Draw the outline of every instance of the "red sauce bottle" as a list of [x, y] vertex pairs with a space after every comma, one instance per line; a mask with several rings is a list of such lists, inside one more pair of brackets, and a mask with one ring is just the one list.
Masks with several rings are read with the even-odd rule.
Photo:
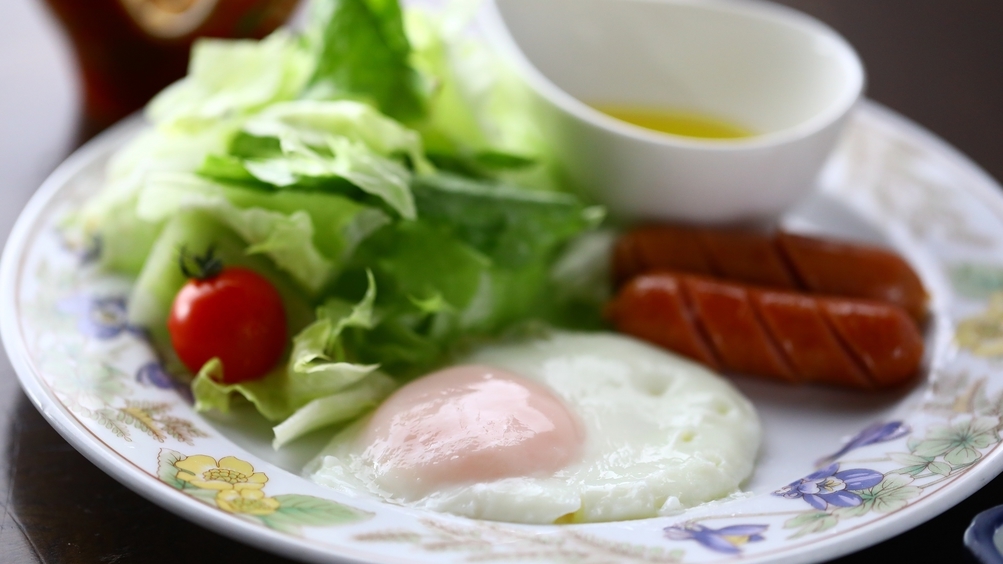
[[46, 0], [65, 27], [74, 45], [84, 87], [84, 118], [81, 135], [86, 139], [140, 108], [157, 92], [186, 74], [191, 45], [195, 38], [204, 36], [226, 38], [262, 38], [287, 20], [299, 0]]

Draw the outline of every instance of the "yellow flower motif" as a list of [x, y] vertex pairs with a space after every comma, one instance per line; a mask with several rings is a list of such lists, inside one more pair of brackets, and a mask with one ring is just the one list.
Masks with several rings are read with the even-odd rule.
[[264, 473], [254, 472], [253, 467], [250, 463], [231, 456], [222, 458], [217, 462], [214, 458], [204, 455], [194, 455], [174, 463], [178, 469], [177, 478], [199, 488], [217, 490], [260, 490], [268, 479]]
[[220, 491], [215, 498], [219, 507], [227, 512], [255, 515], [268, 515], [274, 512], [280, 506], [280, 502], [274, 498], [265, 496], [261, 490], [253, 489], [245, 489], [239, 490], [232, 489]]
[[1003, 356], [1003, 293], [997, 292], [991, 296], [989, 306], [983, 314], [966, 319], [960, 322], [955, 333], [955, 338], [960, 347], [970, 350], [975, 355], [986, 357]]

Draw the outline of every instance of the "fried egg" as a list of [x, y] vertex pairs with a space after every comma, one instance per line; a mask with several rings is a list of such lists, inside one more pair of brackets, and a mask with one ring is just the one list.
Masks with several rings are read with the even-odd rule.
[[695, 363], [627, 337], [610, 334], [555, 333], [548, 338], [485, 347], [449, 368], [411, 382], [390, 396], [378, 409], [337, 435], [313, 464], [312, 479], [349, 494], [370, 493], [399, 504], [490, 520], [531, 523], [615, 521], [659, 516], [735, 493], [752, 471], [760, 440], [760, 422], [750, 403], [725, 380]]

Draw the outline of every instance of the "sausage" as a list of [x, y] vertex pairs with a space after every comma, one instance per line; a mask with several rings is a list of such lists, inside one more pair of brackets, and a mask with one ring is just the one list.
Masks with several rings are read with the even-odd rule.
[[923, 340], [916, 325], [902, 308], [881, 301], [819, 296], [796, 292], [755, 287], [702, 276], [669, 272], [654, 272], [635, 277], [622, 288], [606, 308], [606, 317], [618, 331], [635, 336], [694, 359], [715, 369], [760, 376], [793, 383], [817, 383], [863, 389], [889, 388], [902, 384], [916, 375], [923, 356]]
[[927, 315], [927, 294], [918, 276], [901, 257], [883, 249], [780, 232], [765, 234], [753, 232], [672, 226], [647, 226], [625, 233], [616, 244], [613, 257], [614, 282], [618, 287], [637, 274], [656, 269], [664, 269], [725, 278], [745, 283], [783, 289], [800, 290], [819, 294], [884, 301], [904, 308], [917, 323], [922, 325]]

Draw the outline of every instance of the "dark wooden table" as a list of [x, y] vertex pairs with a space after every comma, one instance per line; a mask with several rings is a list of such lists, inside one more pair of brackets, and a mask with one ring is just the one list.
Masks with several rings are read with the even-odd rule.
[[[283, 560], [229, 540], [179, 518], [126, 489], [92, 465], [56, 434], [21, 392], [7, 358], [0, 353], [0, 492], [7, 492], [0, 499], [4, 512], [0, 530], [0, 562], [84, 563], [279, 562]], [[815, 15], [843, 33], [860, 52], [868, 70], [868, 95], [932, 130], [971, 157], [997, 179], [1003, 179], [1003, 3], [996, 0], [963, 0], [949, 3], [942, 0], [785, 0], [781, 2]], [[935, 555], [950, 563], [968, 560], [961, 536], [974, 514], [1003, 502], [1003, 478], [998, 478], [978, 492], [940, 516], [900, 536], [847, 557], [838, 562], [928, 560]], [[0, 225], [0, 235], [10, 230], [10, 224]], [[2, 52], [3, 57], [24, 55]]]

